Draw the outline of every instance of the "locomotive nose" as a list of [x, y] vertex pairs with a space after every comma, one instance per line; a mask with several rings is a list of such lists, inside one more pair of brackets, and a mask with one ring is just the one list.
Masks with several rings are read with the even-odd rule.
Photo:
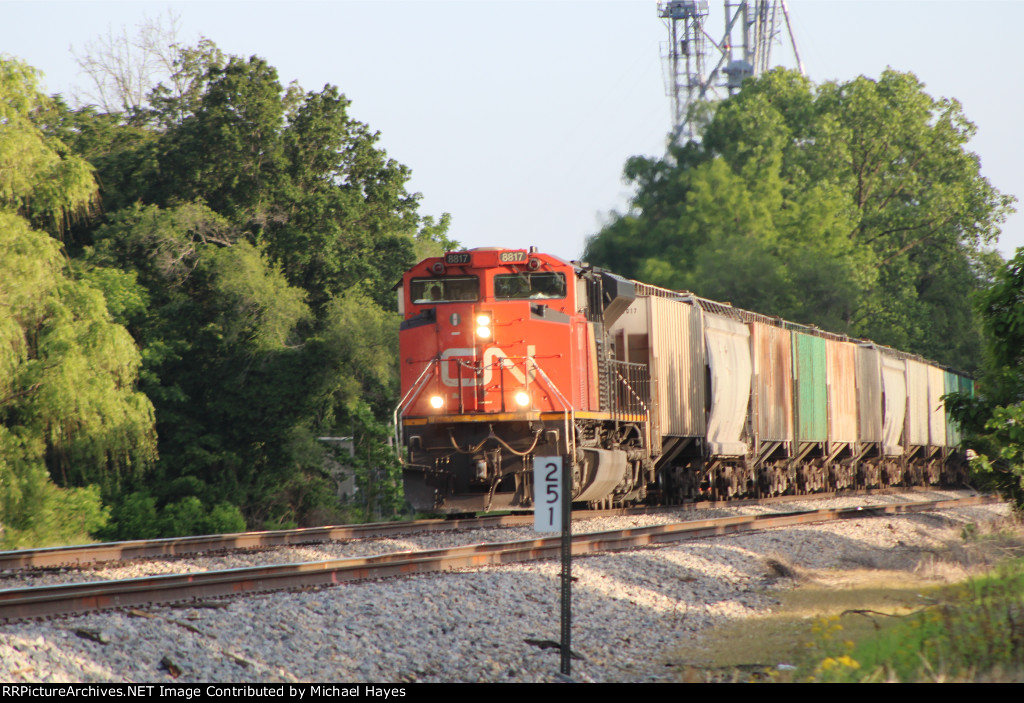
[[476, 327], [475, 318], [478, 317], [475, 306], [471, 304], [450, 304], [445, 307], [444, 314], [438, 315], [438, 330], [445, 341], [453, 341], [457, 338], [464, 338], [471, 343], [473, 327]]

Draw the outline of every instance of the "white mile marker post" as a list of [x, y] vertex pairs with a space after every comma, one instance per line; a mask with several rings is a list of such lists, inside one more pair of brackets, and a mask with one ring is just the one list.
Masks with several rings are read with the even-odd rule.
[[571, 618], [571, 497], [571, 477], [567, 468], [569, 464], [560, 456], [541, 457], [536, 456], [533, 465], [534, 501], [534, 529], [539, 532], [561, 532], [562, 561], [561, 578], [561, 674], [570, 676]]

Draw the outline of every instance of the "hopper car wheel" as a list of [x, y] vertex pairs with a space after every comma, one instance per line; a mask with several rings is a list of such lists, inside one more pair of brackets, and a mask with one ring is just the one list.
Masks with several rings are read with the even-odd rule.
[[825, 483], [825, 470], [815, 462], [803, 463], [797, 470], [798, 487], [802, 493], [810, 493], [818, 491], [822, 489]]
[[811, 474], [812, 478], [812, 488], [814, 492], [821, 492], [827, 488], [829, 480], [829, 472], [827, 467], [820, 460], [816, 460], [813, 465]]
[[752, 492], [755, 486], [754, 473], [745, 467], [727, 465], [718, 469], [718, 478], [716, 482], [719, 488], [719, 497], [731, 498]]
[[771, 496], [783, 495], [789, 486], [789, 479], [788, 472], [785, 466], [776, 463], [761, 469], [762, 484], [766, 495]]
[[905, 480], [908, 485], [918, 486], [923, 485], [924, 467], [921, 462], [915, 460], [911, 462], [905, 475]]
[[798, 465], [796, 472], [796, 494], [803, 494], [807, 492], [807, 486], [808, 482], [806, 465]]
[[713, 471], [711, 476], [712, 488], [712, 497], [716, 500], [727, 500], [737, 493], [738, 489], [738, 478], [735, 470], [731, 467], [727, 466], [725, 467], [718, 467]]
[[903, 467], [899, 461], [895, 460], [889, 460], [884, 463], [883, 482], [883, 486], [891, 486], [898, 485], [903, 481], [904, 475]]
[[839, 467], [842, 480], [841, 484], [841, 488], [847, 489], [852, 487], [855, 482], [855, 467], [851, 464], [840, 464]]
[[773, 466], [773, 479], [775, 495], [782, 495], [789, 487], [789, 476], [786, 467], [778, 465]]
[[682, 498], [690, 500], [694, 500], [698, 496], [699, 490], [700, 477], [699, 472], [688, 467], [682, 471], [682, 484], [680, 491]]
[[834, 463], [829, 466], [830, 482], [831, 487], [838, 491], [853, 486], [855, 478], [855, 470], [852, 465], [839, 463]]
[[682, 504], [688, 497], [692, 499], [691, 490], [691, 485], [693, 481], [692, 472], [687, 468], [676, 466], [672, 467], [666, 467], [659, 471], [657, 477], [658, 485], [661, 495], [661, 502], [666, 505]]
[[873, 488], [881, 486], [881, 468], [877, 462], [863, 462], [858, 465], [858, 486], [866, 488]]
[[946, 485], [957, 486], [964, 486], [968, 485], [968, 463], [965, 457], [959, 451], [950, 456], [945, 465], [945, 469], [943, 472], [943, 480]]
[[727, 479], [727, 497], [732, 498], [738, 495], [742, 492], [743, 477], [739, 469], [735, 467], [728, 467], [726, 471]]

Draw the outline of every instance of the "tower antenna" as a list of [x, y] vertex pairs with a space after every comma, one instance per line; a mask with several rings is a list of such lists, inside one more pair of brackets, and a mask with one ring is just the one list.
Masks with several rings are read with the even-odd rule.
[[725, 25], [721, 40], [717, 42], [704, 27], [709, 14], [708, 0], [664, 0], [658, 3], [658, 14], [667, 28], [669, 38], [661, 45], [665, 71], [666, 93], [672, 98], [673, 118], [672, 139], [676, 143], [696, 138], [699, 105], [704, 102], [721, 99], [738, 91], [744, 79], [762, 74], [771, 68], [771, 52], [774, 44], [781, 42], [781, 33], [787, 33], [800, 74], [805, 73], [796, 45], [785, 0], [724, 1]]

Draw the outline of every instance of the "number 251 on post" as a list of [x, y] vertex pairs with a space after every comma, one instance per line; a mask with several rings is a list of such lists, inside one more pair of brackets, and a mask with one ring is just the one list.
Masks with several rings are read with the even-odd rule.
[[533, 474], [534, 480], [534, 530], [541, 532], [560, 532], [562, 528], [562, 456], [544, 457], [536, 456], [534, 460]]

